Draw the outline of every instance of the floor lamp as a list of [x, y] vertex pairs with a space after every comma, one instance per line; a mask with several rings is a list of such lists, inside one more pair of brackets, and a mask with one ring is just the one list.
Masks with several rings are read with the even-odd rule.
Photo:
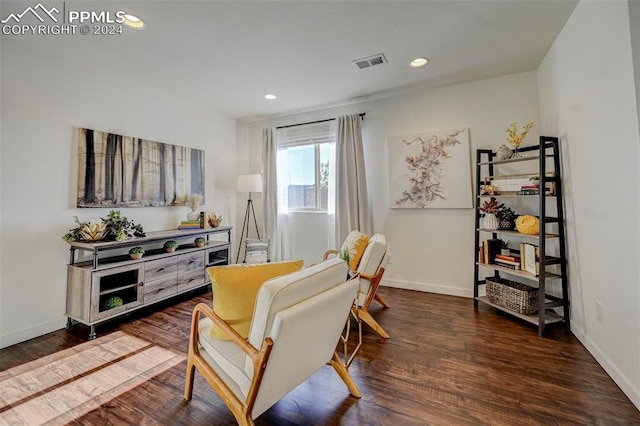
[[245, 229], [247, 239], [249, 235], [250, 215], [252, 215], [255, 226], [258, 239], [260, 239], [260, 236], [258, 227], [251, 193], [255, 192], [259, 193], [263, 192], [262, 174], [250, 174], [248, 175], [239, 175], [238, 177], [237, 192], [248, 192], [249, 196], [247, 201], [247, 205], [244, 218], [242, 230], [240, 237], [236, 259], [236, 263], [239, 263], [239, 255], [245, 236]]

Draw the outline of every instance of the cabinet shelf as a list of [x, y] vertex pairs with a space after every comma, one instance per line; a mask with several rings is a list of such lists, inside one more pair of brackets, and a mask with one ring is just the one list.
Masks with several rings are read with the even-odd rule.
[[[65, 314], [68, 318], [67, 328], [77, 322], [90, 326], [89, 340], [96, 337], [95, 326], [105, 321], [120, 317], [133, 311], [210, 284], [206, 269], [213, 264], [219, 265], [228, 264], [231, 246], [230, 237], [231, 226], [193, 230], [174, 230], [149, 233], [147, 237], [134, 238], [119, 242], [99, 242], [95, 243], [77, 242], [71, 243], [70, 263], [67, 267], [67, 301]], [[126, 254], [126, 248], [142, 245], [146, 252], [141, 259], [133, 260]], [[175, 240], [180, 244], [174, 252], [168, 253], [158, 246], [162, 241]], [[76, 251], [88, 251], [93, 253], [93, 260], [75, 263]], [[116, 296], [122, 300], [122, 305], [111, 307], [106, 302], [111, 298]], [[210, 234], [227, 233], [227, 241], [209, 239]], [[202, 247], [195, 246], [194, 239], [198, 236], [205, 236], [207, 240]]]
[[115, 288], [111, 288], [106, 290], [101, 290], [99, 293], [100, 296], [102, 296], [111, 294], [121, 292], [128, 289], [135, 288], [140, 284], [138, 283], [132, 283], [134, 284], [129, 284], [121, 286]]
[[[568, 330], [570, 325], [563, 203], [558, 137], [541, 136], [538, 144], [521, 148], [520, 152], [525, 153], [523, 157], [496, 161], [497, 152], [486, 149], [477, 149], [476, 154], [476, 198], [474, 264], [474, 306], [481, 302], [538, 326], [538, 335], [543, 337], [546, 324], [562, 322]], [[485, 280], [479, 276], [481, 268], [492, 271], [496, 278], [506, 275], [522, 284], [539, 289], [539, 304], [542, 308], [537, 315], [523, 315], [491, 302], [485, 297], [479, 296], [479, 287], [485, 285]], [[481, 212], [479, 211], [480, 203], [491, 197], [502, 198], [506, 204], [509, 199], [518, 199], [518, 203], [530, 207], [536, 207], [540, 223], [540, 235], [523, 234], [514, 230], [485, 229], [480, 226]], [[484, 258], [492, 261], [500, 246], [496, 240], [501, 236], [515, 237], [524, 244], [536, 245], [535, 255], [540, 271], [538, 275], [519, 269], [513, 269], [493, 263], [479, 262], [479, 249]], [[552, 194], [516, 194], [515, 190], [508, 194], [480, 195], [482, 186], [490, 178], [506, 178], [532, 176], [541, 176], [539, 188], [544, 188], [546, 183], [553, 183]], [[556, 296], [546, 293], [546, 280], [555, 280], [561, 282], [561, 295]], [[539, 168], [536, 172], [522, 173], [529, 171], [530, 167], [522, 168], [513, 173], [518, 164], [524, 162], [535, 162]], [[513, 166], [503, 170], [509, 173], [499, 173], [498, 169], [505, 164]], [[519, 255], [519, 251], [515, 250], [511, 254]], [[547, 224], [555, 225], [547, 230]], [[547, 240], [552, 240], [553, 244], [547, 244]], [[527, 251], [533, 257], [534, 251]]]

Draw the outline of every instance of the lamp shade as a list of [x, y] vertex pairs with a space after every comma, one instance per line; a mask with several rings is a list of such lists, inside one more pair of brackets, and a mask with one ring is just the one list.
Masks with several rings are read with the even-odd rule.
[[246, 175], [238, 175], [237, 192], [256, 192], [260, 193], [263, 191], [262, 174], [250, 174]]

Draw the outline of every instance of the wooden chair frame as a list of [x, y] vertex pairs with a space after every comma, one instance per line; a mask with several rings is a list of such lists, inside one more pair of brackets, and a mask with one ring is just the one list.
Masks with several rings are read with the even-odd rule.
[[[371, 303], [375, 300], [382, 305], [385, 310], [391, 306], [381, 297], [377, 293], [377, 291], [384, 273], [385, 269], [384, 267], [379, 267], [375, 276], [371, 276], [363, 274], [359, 274], [359, 277], [370, 282], [370, 288], [366, 299], [362, 306], [358, 308], [357, 303], [354, 304], [353, 311], [357, 319], [363, 321], [378, 333], [382, 337], [386, 339], [390, 338], [390, 336], [371, 315], [368, 311]], [[324, 253], [323, 260], [327, 260], [332, 255], [338, 255], [340, 251], [334, 250], [328, 250]], [[357, 350], [357, 348], [352, 355], [352, 358]], [[360, 341], [361, 339], [361, 331], [360, 333]]]
[[360, 274], [360, 278], [370, 282], [370, 288], [364, 303], [361, 308], [354, 305], [353, 309], [355, 309], [357, 317], [359, 318], [377, 332], [382, 337], [386, 339], [390, 338], [390, 336], [371, 315], [369, 312], [369, 308], [374, 299], [375, 300], [382, 305], [385, 310], [391, 306], [380, 296], [377, 293], [380, 282], [385, 270], [385, 267], [379, 267], [375, 276], [369, 276], [364, 274]]
[[[273, 345], [272, 338], [266, 337], [259, 351], [254, 348], [248, 341], [241, 336], [225, 321], [214, 313], [210, 306], [200, 302], [193, 310], [191, 323], [184, 396], [184, 400], [188, 401], [192, 399], [195, 368], [199, 371], [233, 414], [240, 426], [250, 426], [254, 425], [252, 414], [253, 407], [267, 366]], [[245, 353], [251, 358], [253, 366], [253, 375], [250, 387], [244, 404], [230, 388], [211, 367], [200, 354], [198, 346], [199, 336], [199, 323], [201, 314], [207, 317], [216, 325]], [[360, 391], [335, 351], [329, 362], [343, 381], [352, 395], [358, 398], [362, 397]]]

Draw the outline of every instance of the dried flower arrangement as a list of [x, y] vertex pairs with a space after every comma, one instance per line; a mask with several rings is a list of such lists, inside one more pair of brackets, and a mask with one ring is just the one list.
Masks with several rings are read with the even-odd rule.
[[487, 214], [494, 214], [505, 205], [503, 203], [499, 203], [495, 197], [491, 197], [490, 200], [485, 200], [481, 206], [479, 208], [480, 211]]
[[517, 124], [516, 122], [513, 122], [509, 128], [505, 131], [508, 133], [507, 141], [513, 145], [517, 149], [519, 148], [526, 137], [532, 128], [534, 123], [532, 121], [526, 123], [521, 133], [518, 133]]
[[204, 196], [200, 194], [191, 194], [187, 200], [187, 204], [190, 208], [192, 212], [196, 212], [197, 210], [200, 206], [204, 198]]

